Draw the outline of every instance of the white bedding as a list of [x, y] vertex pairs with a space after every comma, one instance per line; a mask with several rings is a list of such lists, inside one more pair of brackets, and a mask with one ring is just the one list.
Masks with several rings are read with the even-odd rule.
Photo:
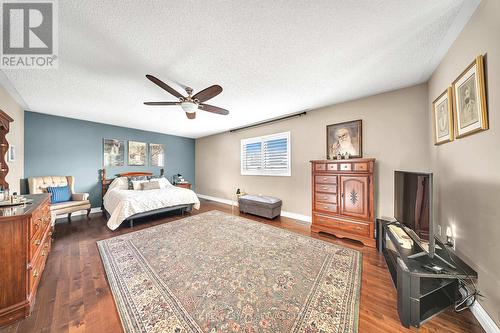
[[176, 187], [171, 185], [161, 189], [147, 190], [125, 190], [117, 188], [113, 188], [107, 191], [104, 197], [104, 206], [111, 216], [106, 224], [111, 230], [115, 230], [124, 220], [133, 215], [157, 209], [185, 204], [194, 204], [193, 208], [199, 209], [200, 205], [200, 201], [196, 195], [192, 190]]

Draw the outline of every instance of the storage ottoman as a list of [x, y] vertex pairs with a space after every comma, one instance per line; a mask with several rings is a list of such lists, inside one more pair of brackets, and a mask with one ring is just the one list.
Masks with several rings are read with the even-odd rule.
[[239, 204], [239, 208], [240, 212], [247, 213], [267, 218], [272, 219], [280, 215], [282, 203], [281, 199], [273, 197], [265, 196], [247, 195], [243, 195], [238, 200]]

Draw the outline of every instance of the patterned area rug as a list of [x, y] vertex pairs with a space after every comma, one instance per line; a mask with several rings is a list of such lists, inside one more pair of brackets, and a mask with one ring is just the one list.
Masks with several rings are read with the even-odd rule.
[[216, 210], [98, 242], [99, 249], [125, 332], [295, 332], [357, 332], [362, 263], [360, 252], [304, 236], [275, 227], [217, 211]]

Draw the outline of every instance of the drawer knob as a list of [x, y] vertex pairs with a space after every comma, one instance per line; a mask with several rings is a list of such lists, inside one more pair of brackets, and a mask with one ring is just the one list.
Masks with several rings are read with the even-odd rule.
[[46, 254], [45, 251], [42, 251], [41, 255], [43, 258]]
[[323, 180], [327, 180], [329, 178], [324, 177]]
[[37, 270], [35, 269], [33, 273], [33, 277], [36, 277], [34, 278], [38, 277], [38, 273], [39, 274]]
[[326, 189], [325, 190], [329, 188], [325, 186], [323, 186], [322, 189]]
[[35, 239], [34, 245], [38, 246], [42, 243], [41, 242], [38, 238], [36, 241]]

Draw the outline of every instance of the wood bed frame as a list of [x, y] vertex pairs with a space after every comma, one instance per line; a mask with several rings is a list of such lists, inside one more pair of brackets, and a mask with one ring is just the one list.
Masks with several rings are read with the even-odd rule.
[[[127, 172], [116, 174], [116, 177], [108, 179], [106, 177], [106, 169], [101, 169], [101, 175], [102, 197], [101, 199], [103, 215], [108, 219], [110, 214], [106, 210], [103, 203], [103, 198], [107, 191], [109, 186], [115, 178], [120, 177], [132, 177], [149, 176], [153, 176], [153, 173], [149, 172]], [[128, 221], [130, 226], [133, 227], [133, 221], [136, 219], [156, 215], [167, 212], [179, 210], [183, 216], [185, 212], [189, 212], [192, 210], [193, 204], [186, 204], [182, 205], [179, 205], [161, 208], [141, 213], [135, 214], [126, 219], [121, 223]], [[164, 170], [163, 167], [160, 171], [160, 176], [164, 176]]]

